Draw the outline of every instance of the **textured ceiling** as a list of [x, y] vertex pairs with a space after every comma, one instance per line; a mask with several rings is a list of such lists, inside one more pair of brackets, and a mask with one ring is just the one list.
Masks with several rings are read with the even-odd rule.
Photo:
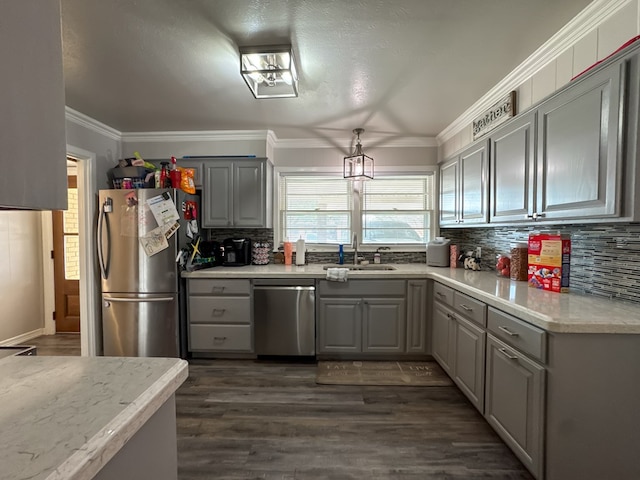
[[[436, 136], [586, 6], [590, 0], [170, 0], [61, 0], [66, 98], [66, 105], [123, 132], [230, 130], [273, 130], [279, 138], [328, 138], [349, 136], [353, 128], [364, 127], [367, 133], [395, 137]], [[300, 96], [292, 99], [254, 99], [239, 73], [238, 46], [292, 43], [299, 64]]]

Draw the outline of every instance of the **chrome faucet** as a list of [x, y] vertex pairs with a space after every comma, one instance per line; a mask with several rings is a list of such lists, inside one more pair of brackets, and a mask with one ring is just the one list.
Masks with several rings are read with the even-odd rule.
[[358, 234], [354, 233], [353, 238], [352, 248], [354, 249], [354, 259], [353, 263], [354, 265], [358, 265], [358, 242], [357, 235]]

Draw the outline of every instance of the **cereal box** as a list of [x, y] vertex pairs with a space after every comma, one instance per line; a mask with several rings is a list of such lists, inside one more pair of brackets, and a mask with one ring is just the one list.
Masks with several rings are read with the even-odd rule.
[[570, 236], [550, 233], [530, 233], [528, 243], [528, 286], [555, 292], [569, 292], [569, 287], [571, 242]]

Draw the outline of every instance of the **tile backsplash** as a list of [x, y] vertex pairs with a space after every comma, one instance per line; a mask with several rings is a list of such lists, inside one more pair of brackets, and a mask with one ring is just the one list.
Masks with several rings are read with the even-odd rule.
[[[454, 229], [442, 229], [441, 235], [451, 240], [452, 244], [458, 245], [460, 252], [482, 247], [482, 263], [484, 269], [494, 269], [496, 255], [500, 253], [508, 253], [515, 242], [527, 240], [530, 232], [537, 231], [551, 231], [570, 235], [572, 242], [570, 290], [607, 298], [640, 303], [640, 223], [627, 223], [625, 224], [609, 224], [561, 225], [542, 228], [537, 226]], [[207, 239], [221, 241], [229, 237], [250, 238], [254, 241], [273, 243], [273, 229], [212, 229], [207, 232]], [[382, 251], [382, 263], [425, 263], [425, 252], [390, 252]], [[328, 264], [337, 262], [337, 247], [335, 253], [307, 252], [307, 263], [324, 263]], [[345, 263], [352, 263], [353, 253], [345, 252]], [[372, 261], [372, 253], [364, 253], [368, 260]], [[273, 255], [269, 260], [273, 263]]]
[[483, 268], [494, 269], [496, 255], [500, 253], [508, 253], [515, 242], [527, 240], [530, 232], [539, 231], [557, 232], [570, 235], [572, 243], [570, 285], [570, 290], [608, 298], [640, 303], [640, 223], [627, 223], [625, 224], [609, 224], [561, 225], [542, 228], [533, 226], [527, 227], [502, 227], [459, 229], [442, 229], [441, 235], [451, 240], [452, 244], [459, 244], [461, 252], [478, 246], [482, 247]]

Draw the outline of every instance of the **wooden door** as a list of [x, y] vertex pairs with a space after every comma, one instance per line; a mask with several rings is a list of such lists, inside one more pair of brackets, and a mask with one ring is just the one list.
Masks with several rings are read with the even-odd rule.
[[53, 246], [55, 290], [55, 311], [56, 333], [65, 332], [80, 333], [79, 263], [79, 246], [77, 176], [68, 176], [68, 189], [69, 205], [66, 211], [53, 211]]

